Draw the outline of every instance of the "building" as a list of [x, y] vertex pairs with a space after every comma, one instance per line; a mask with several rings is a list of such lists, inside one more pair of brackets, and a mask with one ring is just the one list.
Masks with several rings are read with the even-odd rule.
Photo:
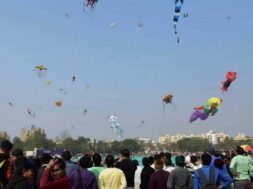
[[34, 126], [36, 125], [32, 125], [30, 129], [24, 128], [21, 130], [21, 141], [25, 142], [27, 139], [27, 138], [32, 136], [36, 133], [44, 134], [45, 135], [44, 129], [37, 127]]
[[214, 144], [214, 145], [219, 143], [220, 142], [224, 142], [225, 139], [229, 137], [229, 135], [222, 133], [218, 133], [214, 130], [210, 130], [209, 132], [200, 134], [201, 135], [197, 135], [189, 134], [191, 135], [182, 134], [170, 135], [160, 136], [158, 139], [158, 143], [162, 144], [167, 143], [176, 143], [180, 140], [186, 138], [198, 138], [205, 139], [209, 140], [210, 143]]
[[237, 141], [249, 140], [253, 140], [253, 138], [249, 136], [247, 136], [243, 133], [238, 133], [238, 135], [234, 137], [234, 140]]
[[9, 141], [10, 138], [6, 131], [0, 131], [0, 138], [3, 139], [8, 139]]

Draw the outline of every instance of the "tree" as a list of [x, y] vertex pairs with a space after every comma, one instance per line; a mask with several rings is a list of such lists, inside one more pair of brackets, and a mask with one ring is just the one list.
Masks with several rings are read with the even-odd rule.
[[19, 137], [14, 137], [12, 143], [13, 141], [13, 149], [18, 149], [16, 148], [23, 149], [24, 149], [24, 142], [22, 141], [21, 140]]
[[122, 149], [127, 149], [131, 152], [135, 152], [135, 153], [139, 151], [141, 147], [138, 143], [139, 142], [135, 139], [124, 139], [126, 140], [122, 141]]
[[179, 149], [179, 150], [183, 152], [184, 151], [196, 152], [199, 151], [207, 151], [212, 145], [208, 140], [200, 138], [184, 138], [186, 139], [182, 139], [177, 142]]
[[49, 140], [47, 139], [45, 134], [40, 132], [35, 132], [33, 135], [29, 136], [25, 142], [24, 143], [24, 150], [34, 150], [34, 148], [38, 148], [53, 149], [55, 146], [54, 142], [51, 140]]
[[121, 142], [117, 141], [113, 141], [111, 144], [111, 149], [113, 154], [119, 154], [122, 148], [122, 146]]

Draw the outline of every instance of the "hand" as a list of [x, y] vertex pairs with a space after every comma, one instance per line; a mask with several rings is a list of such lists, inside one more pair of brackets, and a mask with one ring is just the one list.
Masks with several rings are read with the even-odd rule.
[[49, 169], [53, 168], [53, 166], [54, 166], [56, 161], [53, 159], [51, 159], [47, 166]]

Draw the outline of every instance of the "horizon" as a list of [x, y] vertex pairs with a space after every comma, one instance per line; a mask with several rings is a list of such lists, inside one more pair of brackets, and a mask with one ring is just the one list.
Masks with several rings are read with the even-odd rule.
[[[247, 4], [242, 14], [242, 10], [238, 8], [242, 3], [235, 0], [213, 1], [185, 1], [177, 27], [181, 42], [177, 44], [173, 26], [174, 2], [161, 0], [156, 2], [150, 0], [128, 1], [99, 1], [91, 15], [83, 13], [83, 0], [72, 2], [65, 0], [53, 2], [49, 0], [20, 2], [16, 0], [10, 2], [3, 2], [0, 8], [1, 15], [0, 48], [1, 82], [0, 105], [0, 130], [5, 129], [11, 137], [19, 135], [19, 131], [34, 124], [44, 129], [49, 138], [53, 138], [64, 130], [70, 130], [72, 137], [81, 135], [89, 137], [117, 139], [117, 135], [112, 129], [107, 117], [113, 114], [117, 116], [121, 127], [124, 131], [124, 138], [132, 138], [138, 136], [145, 138], [157, 138], [165, 133], [203, 133], [213, 130], [225, 131], [231, 136], [242, 132], [248, 135], [253, 136], [251, 116], [253, 112], [252, 90], [253, 53], [253, 23], [251, 19], [251, 9], [253, 1], [244, 0]], [[198, 120], [193, 123], [189, 124], [189, 119], [194, 107], [206, 104], [208, 99], [215, 96], [222, 98], [223, 104], [215, 116], [211, 116], [205, 121]], [[231, 85], [228, 92], [222, 93], [220, 87], [228, 71], [236, 71], [239, 76]], [[33, 69], [42, 64], [48, 68], [45, 78], [38, 78]], [[175, 108], [169, 103], [163, 111], [162, 99], [165, 94], [173, 94], [173, 101]], [[28, 108], [35, 112], [35, 117], [28, 116], [24, 108]], [[140, 21], [144, 25], [142, 30], [136, 34], [137, 25]], [[56, 107], [55, 102], [59, 100], [63, 103], [61, 107]], [[189, 14], [188, 19], [182, 16], [185, 11]], [[51, 85], [46, 84], [47, 80], [52, 81]], [[112, 23], [116, 24], [115, 28], [110, 27]], [[76, 77], [73, 83], [72, 76]]]

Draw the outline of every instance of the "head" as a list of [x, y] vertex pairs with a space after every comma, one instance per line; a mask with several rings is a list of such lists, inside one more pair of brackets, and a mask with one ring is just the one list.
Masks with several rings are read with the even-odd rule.
[[209, 152], [211, 156], [215, 156], [216, 153], [215, 148], [211, 147], [209, 150]]
[[211, 155], [207, 154], [209, 153], [205, 153], [201, 155], [202, 164], [205, 166], [210, 166], [212, 159]]
[[155, 171], [156, 170], [162, 170], [163, 169], [163, 165], [164, 165], [162, 160], [160, 159], [156, 159], [154, 162]]
[[34, 173], [33, 171], [33, 167], [32, 165], [27, 158], [22, 157], [18, 157], [15, 161], [15, 173], [17, 176], [21, 176], [25, 177], [30, 180], [33, 180]]
[[125, 149], [121, 150], [121, 157], [124, 159], [126, 159], [130, 158], [130, 153], [128, 149]]
[[41, 157], [41, 163], [44, 164], [48, 164], [51, 159], [53, 159], [53, 158], [50, 154], [44, 153], [43, 153]]
[[85, 168], [86, 169], [90, 167], [90, 162], [92, 161], [90, 156], [86, 155], [85, 155], [78, 161], [80, 162], [78, 162], [81, 168]]
[[177, 156], [175, 160], [176, 161], [176, 165], [180, 167], [184, 167], [185, 165], [185, 159], [183, 155], [179, 155], [181, 156]]
[[198, 159], [196, 155], [192, 155], [191, 157], [190, 155], [190, 162], [194, 164], [196, 164], [197, 160]]
[[9, 155], [10, 155], [10, 153], [13, 147], [13, 144], [8, 140], [3, 140], [1, 143], [1, 148], [0, 146], [2, 153]]
[[24, 157], [23, 150], [21, 149], [15, 149], [12, 153], [12, 158], [15, 159], [22, 157]]
[[165, 165], [168, 166], [174, 166], [171, 160], [171, 153], [168, 153], [168, 152], [164, 154], [164, 159], [163, 157], [164, 161], [163, 159]]
[[56, 159], [55, 163], [52, 170], [52, 175], [55, 180], [57, 180], [65, 176], [66, 174], [66, 165], [64, 160], [60, 159]]
[[236, 151], [238, 155], [244, 155], [245, 152], [243, 148], [239, 146], [237, 146]]
[[152, 156], [150, 156], [148, 157], [149, 165], [152, 165], [154, 162], [154, 157]]
[[133, 166], [134, 164], [134, 166], [136, 170], [139, 165], [139, 162], [138, 161], [134, 159], [133, 161], [132, 159]]
[[214, 165], [217, 169], [222, 170], [224, 165], [224, 161], [220, 159], [215, 159], [214, 161]]
[[150, 166], [150, 162], [148, 158], [146, 157], [145, 156], [142, 160], [142, 163], [144, 167], [149, 167]]
[[61, 154], [62, 159], [65, 161], [70, 161], [72, 157], [70, 151], [66, 150]]
[[94, 153], [94, 156], [93, 154], [92, 158], [94, 165], [98, 167], [101, 166], [102, 159], [100, 154], [98, 153]]
[[107, 155], [105, 159], [105, 164], [106, 164], [108, 168], [110, 168], [114, 167], [114, 161], [115, 163], [114, 158], [114, 156], [112, 155]]

